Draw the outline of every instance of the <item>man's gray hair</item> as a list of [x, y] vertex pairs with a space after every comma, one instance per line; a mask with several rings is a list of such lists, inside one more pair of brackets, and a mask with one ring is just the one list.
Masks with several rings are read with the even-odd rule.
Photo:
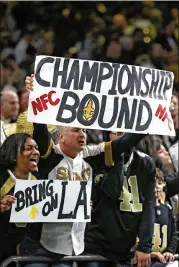
[[58, 134], [61, 133], [65, 132], [67, 128], [66, 126], [59, 126], [58, 124], [57, 128], [57, 132]]

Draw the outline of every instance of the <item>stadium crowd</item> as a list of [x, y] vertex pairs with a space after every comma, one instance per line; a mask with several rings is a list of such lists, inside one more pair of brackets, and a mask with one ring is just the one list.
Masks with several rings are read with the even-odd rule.
[[[179, 144], [178, 105], [179, 82], [178, 72], [179, 12], [177, 2], [154, 1], [124, 2], [47, 2], [11, 2], [1, 1], [0, 5], [1, 21], [1, 73], [0, 86], [1, 90], [0, 103], [1, 144], [0, 153], [0, 262], [13, 255], [35, 255], [48, 256], [59, 259], [65, 255], [86, 255], [97, 254], [108, 258], [110, 262], [106, 264], [93, 262], [81, 266], [90, 267], [111, 267], [118, 262], [122, 266], [137, 265], [138, 267], [151, 266], [163, 267], [168, 265], [179, 266], [173, 256], [179, 252], [178, 236], [179, 226], [179, 203], [178, 148]], [[32, 75], [36, 55], [45, 55], [103, 61], [133, 65], [172, 71], [175, 77], [171, 107], [171, 111], [176, 133], [176, 137], [122, 133], [62, 127], [57, 127], [53, 125], [40, 125], [27, 122], [27, 115], [29, 92], [32, 88]], [[13, 194], [16, 179], [70, 179], [63, 175], [57, 175], [57, 168], [62, 166], [73, 173], [77, 170], [83, 171], [89, 168], [88, 179], [93, 181], [91, 200], [92, 200], [91, 223], [73, 223], [45, 224], [37, 223], [24, 225], [9, 223], [11, 205], [15, 201]], [[45, 267], [48, 265], [33, 263], [25, 266]], [[53, 266], [65, 267], [72, 265], [59, 263]]]

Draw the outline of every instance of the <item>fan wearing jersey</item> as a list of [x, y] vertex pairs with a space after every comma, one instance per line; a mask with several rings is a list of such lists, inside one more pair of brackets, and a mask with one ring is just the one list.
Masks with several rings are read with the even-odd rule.
[[37, 167], [38, 162], [40, 154], [36, 143], [30, 135], [22, 133], [17, 133], [7, 137], [0, 149], [0, 226], [0, 262], [5, 259], [13, 255], [17, 255], [17, 246], [22, 240], [26, 232], [26, 224], [21, 224], [9, 223], [11, 206], [15, 201], [13, 195], [16, 179], [29, 179], [33, 180], [38, 178]]
[[[85, 253], [90, 254], [97, 254], [106, 257], [112, 261], [115, 261], [114, 267], [117, 261], [121, 265], [131, 265], [131, 261], [134, 256], [134, 263], [141, 267], [150, 263], [150, 255], [152, 246], [153, 228], [155, 217], [155, 174], [156, 168], [153, 160], [145, 154], [130, 148], [122, 155], [118, 159], [112, 167], [107, 171], [97, 162], [93, 170], [95, 177], [92, 192], [93, 209], [91, 216], [91, 223], [87, 223], [87, 228], [85, 234]], [[106, 132], [104, 136], [106, 141], [117, 138], [124, 138], [121, 133]], [[134, 255], [134, 248], [137, 235], [141, 238]], [[93, 263], [89, 263], [88, 266], [106, 266], [106, 264]], [[113, 266], [111, 262], [109, 267]]]
[[166, 201], [166, 185], [163, 174], [161, 170], [157, 169], [156, 176], [156, 218], [154, 228], [154, 235], [152, 243], [153, 243], [152, 251], [151, 255], [152, 259], [152, 267], [156, 266], [159, 267], [165, 266], [170, 263], [170, 267], [179, 266], [177, 261], [174, 262], [174, 256], [176, 252], [177, 246], [177, 231], [175, 219], [173, 213], [172, 207], [168, 201]]

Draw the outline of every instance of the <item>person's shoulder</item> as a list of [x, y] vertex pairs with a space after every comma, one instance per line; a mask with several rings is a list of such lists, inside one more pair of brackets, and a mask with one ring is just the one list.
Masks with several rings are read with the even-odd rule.
[[169, 210], [171, 212], [173, 212], [173, 207], [171, 201], [166, 200], [164, 204], [165, 208]]
[[34, 171], [30, 174], [32, 174], [32, 178], [33, 180], [37, 180], [44, 179], [43, 177], [40, 177], [40, 173], [36, 170], [37, 171]]
[[14, 180], [10, 175], [7, 170], [2, 170], [1, 168], [0, 175], [0, 197], [2, 197], [7, 194], [11, 194], [9, 193], [12, 192], [14, 188], [15, 184]]
[[135, 150], [136, 153], [139, 157], [144, 158], [148, 157], [150, 156], [138, 150]]
[[1, 184], [7, 180], [10, 176], [10, 175], [6, 169], [0, 168], [0, 184]]
[[141, 161], [142, 159], [145, 163], [146, 162], [154, 163], [154, 161], [149, 155], [142, 152], [138, 150], [135, 150], [136, 155], [137, 153], [138, 159], [139, 157]]
[[145, 168], [150, 170], [153, 171], [151, 170], [156, 169], [156, 166], [154, 160], [148, 155], [144, 153], [137, 150], [135, 152], [137, 156], [140, 161], [141, 162], [142, 162]]

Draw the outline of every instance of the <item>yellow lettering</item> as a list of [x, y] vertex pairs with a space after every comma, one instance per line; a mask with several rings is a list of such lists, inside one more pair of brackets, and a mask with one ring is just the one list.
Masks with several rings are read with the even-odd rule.
[[59, 167], [57, 171], [57, 177], [55, 178], [62, 180], [71, 180], [71, 176], [70, 172], [67, 168], [63, 167]]
[[160, 250], [161, 241], [160, 234], [160, 225], [156, 223], [154, 225], [154, 234], [152, 242], [153, 244], [152, 251], [155, 252], [159, 252]]
[[163, 225], [162, 229], [163, 239], [162, 246], [160, 250], [161, 253], [165, 252], [164, 251], [167, 247], [167, 225]]
[[123, 192], [121, 193], [120, 200], [122, 200], [122, 202], [120, 204], [120, 210], [125, 211], [126, 211], [130, 212], [131, 210], [131, 202], [130, 204], [131, 198], [131, 193], [129, 193], [128, 185], [126, 177], [124, 177], [123, 186]]
[[[142, 203], [139, 202], [139, 198], [138, 185], [136, 176], [131, 176], [130, 178], [129, 176], [128, 182], [126, 177], [124, 177], [123, 186], [123, 191], [119, 199], [123, 201], [120, 204], [120, 210], [130, 212], [141, 212], [142, 210]], [[130, 191], [132, 192], [129, 192], [129, 188], [130, 186]]]
[[[154, 226], [154, 234], [152, 242], [153, 244], [152, 251], [155, 252], [159, 252], [163, 253], [164, 251], [167, 247], [167, 225], [163, 225], [162, 228], [161, 228], [160, 224], [155, 223]], [[161, 237], [161, 234], [162, 233], [163, 239], [162, 241]], [[161, 232], [160, 234], [160, 228], [161, 230]]]
[[131, 188], [132, 199], [132, 203], [131, 206], [132, 212], [141, 212], [142, 210], [142, 205], [139, 201], [139, 197], [138, 186], [136, 176], [131, 176], [129, 179], [129, 184]]
[[[56, 178], [62, 180], [72, 180], [72, 174], [69, 169], [68, 169], [64, 167], [59, 167], [57, 171], [57, 175]], [[89, 168], [82, 170], [81, 176], [76, 172], [73, 173], [74, 180], [79, 181], [85, 180], [83, 181], [89, 180], [90, 176], [90, 168]]]
[[80, 176], [77, 172], [72, 173], [74, 174], [74, 180], [79, 181], [83, 180], [82, 179]]
[[89, 180], [90, 176], [90, 168], [88, 168], [82, 171], [82, 180], [86, 180], [84, 181]]

